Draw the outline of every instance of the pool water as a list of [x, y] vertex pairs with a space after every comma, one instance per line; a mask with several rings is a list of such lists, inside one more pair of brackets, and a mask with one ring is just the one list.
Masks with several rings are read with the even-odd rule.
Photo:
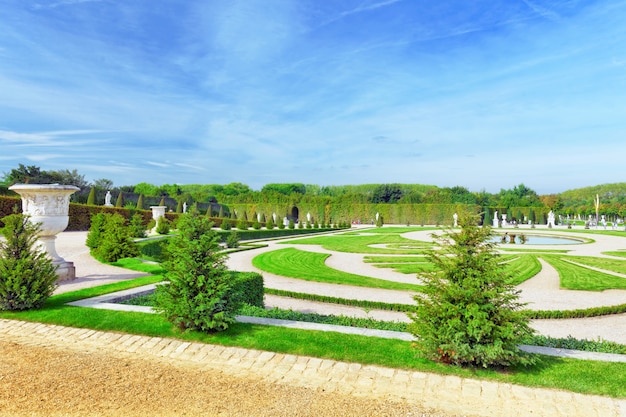
[[[525, 244], [534, 245], [564, 245], [579, 244], [584, 243], [580, 240], [571, 238], [552, 236], [541, 235], [523, 234], [526, 236], [526, 240]], [[497, 243], [501, 243], [502, 239], [502, 234], [497, 234], [499, 235], [494, 236], [491, 241]], [[515, 234], [517, 235], [515, 241], [516, 244], [520, 244], [519, 234]], [[507, 236], [506, 244], [510, 244], [509, 241], [509, 237]]]

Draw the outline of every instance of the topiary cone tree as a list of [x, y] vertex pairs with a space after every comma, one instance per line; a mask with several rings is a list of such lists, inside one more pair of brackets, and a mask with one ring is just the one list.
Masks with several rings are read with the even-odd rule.
[[420, 276], [424, 286], [423, 293], [415, 297], [417, 304], [415, 312], [409, 315], [413, 321], [408, 328], [418, 339], [416, 346], [429, 359], [450, 364], [485, 367], [497, 367], [534, 363], [534, 357], [519, 350], [518, 344], [533, 333], [528, 324], [528, 319], [521, 310], [524, 305], [518, 301], [519, 296], [499, 259], [495, 244], [491, 242], [492, 232], [490, 227], [477, 227], [477, 217], [465, 217], [459, 221], [460, 231], [451, 231], [441, 236], [432, 235], [440, 249], [429, 252], [428, 258], [435, 266], [433, 271]]

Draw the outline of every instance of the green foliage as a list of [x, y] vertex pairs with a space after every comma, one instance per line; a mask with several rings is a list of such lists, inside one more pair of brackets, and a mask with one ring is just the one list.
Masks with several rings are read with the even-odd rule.
[[137, 201], [136, 208], [139, 210], [143, 210], [144, 208], [144, 198], [143, 194], [140, 194]]
[[295, 223], [293, 219], [290, 219], [289, 222], [288, 228], [291, 229], [295, 229]]
[[116, 201], [115, 207], [122, 208], [124, 205], [123, 197], [123, 193], [120, 191], [118, 194]]
[[212, 229], [212, 223], [205, 217], [186, 215], [179, 220], [178, 229], [180, 233], [170, 238], [167, 247], [167, 261], [162, 264], [167, 272], [165, 276], [166, 284], [156, 287], [156, 310], [177, 327], [182, 330], [188, 329], [209, 332], [226, 330], [235, 320], [234, 315], [240, 303], [233, 290], [234, 286], [225, 265], [225, 254], [219, 250], [219, 242], [216, 234]]
[[275, 225], [271, 216], [270, 217], [266, 223], [266, 229], [271, 230], [275, 228]]
[[221, 227], [222, 230], [230, 230], [232, 229], [232, 225], [229, 219], [224, 219], [221, 223], [220, 227]]
[[274, 184], [267, 184], [262, 188], [261, 193], [269, 193], [273, 192], [285, 195], [291, 195], [297, 193], [302, 194], [306, 194], [306, 188], [304, 184], [300, 183], [287, 183], [281, 184], [278, 183]]
[[97, 248], [100, 244], [102, 240], [106, 218], [105, 217], [105, 213], [101, 212], [94, 214], [91, 218], [91, 225], [86, 240], [86, 246], [92, 249]]
[[139, 251], [133, 240], [131, 228], [125, 225], [125, 220], [121, 215], [117, 214], [100, 213], [92, 218], [92, 226], [87, 238], [87, 245], [91, 248], [91, 252], [94, 257], [104, 262], [114, 262], [122, 258], [138, 256]]
[[96, 205], [96, 191], [95, 187], [91, 187], [87, 200], [87, 205]]
[[146, 235], [146, 227], [143, 222], [143, 216], [137, 213], [131, 216], [130, 226], [131, 236], [135, 238], [144, 238]]
[[0, 310], [23, 310], [41, 307], [47, 298], [53, 294], [57, 277], [54, 266], [46, 254], [37, 245], [37, 234], [40, 230], [38, 225], [29, 222], [27, 217], [21, 214], [13, 214], [3, 218], [4, 227], [1, 231], [5, 239], [0, 241]]
[[376, 227], [383, 227], [384, 223], [382, 214], [381, 216], [380, 214], [376, 220]]
[[371, 203], [396, 203], [402, 198], [403, 194], [402, 188], [400, 184], [381, 184], [375, 188], [372, 194], [371, 199]]
[[532, 334], [527, 317], [520, 311], [523, 305], [518, 302], [518, 295], [498, 259], [495, 244], [490, 242], [492, 232], [490, 227], [478, 228], [476, 218], [462, 218], [460, 232], [451, 231], [442, 236], [433, 236], [441, 250], [429, 252], [428, 258], [436, 267], [435, 271], [420, 275], [424, 285], [423, 294], [416, 296], [417, 307], [415, 313], [409, 315], [413, 321], [409, 329], [418, 339], [417, 346], [426, 357], [440, 362], [483, 367], [504, 366], [532, 363], [533, 359], [519, 350], [518, 343]]
[[237, 232], [235, 231], [231, 231], [228, 235], [227, 239], [226, 240], [226, 244], [228, 248], [238, 248], [240, 245], [240, 238]]
[[164, 248], [167, 243], [167, 239], [160, 239], [156, 240], [150, 240], [139, 243], [138, 246], [142, 257], [146, 257], [157, 262], [160, 262], [164, 260]]
[[237, 228], [241, 230], [248, 230], [249, 226], [248, 221], [243, 218], [237, 222]]
[[159, 234], [163, 235], [167, 235], [170, 231], [170, 222], [164, 217], [160, 217], [158, 221], [157, 220], [156, 232]]
[[233, 284], [233, 292], [235, 295], [235, 302], [240, 305], [248, 305], [260, 308], [264, 308], [264, 283], [262, 275], [256, 272], [245, 272], [229, 271], [230, 275], [230, 280]]
[[255, 221], [252, 226], [253, 229], [256, 230], [260, 230], [261, 228], [261, 224], [257, 221]]

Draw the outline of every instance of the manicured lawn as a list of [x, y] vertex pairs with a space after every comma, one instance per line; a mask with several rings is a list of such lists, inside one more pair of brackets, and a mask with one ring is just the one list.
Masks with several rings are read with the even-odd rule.
[[574, 290], [601, 291], [609, 289], [626, 289], [626, 279], [575, 265], [565, 261], [566, 257], [560, 257], [547, 255], [542, 257], [558, 271], [560, 279], [560, 284], [562, 288]]
[[[543, 387], [567, 390], [576, 392], [626, 398], [626, 363], [613, 363], [546, 357], [542, 357], [540, 364], [527, 369], [519, 368], [504, 372], [486, 369], [465, 369], [432, 362], [422, 358], [409, 342], [328, 332], [310, 331], [268, 326], [245, 324], [235, 324], [227, 331], [215, 334], [205, 334], [197, 332], [179, 332], [160, 315], [103, 310], [66, 306], [59, 304], [64, 300], [80, 298], [86, 294], [82, 291], [52, 297], [44, 309], [18, 313], [6, 312], [0, 313], [1, 318], [32, 321], [83, 328], [180, 339], [190, 341], [309, 356], [357, 363], [378, 365], [395, 368], [487, 379], [536, 387]], [[117, 284], [90, 289], [90, 295], [100, 295], [117, 289]], [[144, 278], [127, 282], [124, 286], [145, 284]]]
[[[376, 254], [422, 254], [426, 250], [432, 247], [431, 243], [417, 241], [404, 238], [396, 233], [385, 233], [381, 232], [370, 235], [364, 235], [349, 233], [331, 236], [321, 236], [304, 239], [292, 240], [282, 243], [287, 244], [311, 244], [320, 245], [328, 250], [353, 253]], [[370, 245], [394, 245], [393, 249], [377, 247], [373, 247]]]
[[254, 266], [264, 271], [283, 276], [305, 280], [337, 284], [395, 290], [420, 291], [421, 286], [395, 282], [348, 273], [331, 268], [325, 265], [325, 260], [331, 255], [304, 251], [292, 248], [283, 249], [264, 253], [255, 257], [252, 262]]
[[597, 268], [622, 274], [626, 274], [626, 260], [619, 260], [603, 258], [593, 257], [570, 256], [568, 257], [564, 257], [561, 259], [567, 260]]

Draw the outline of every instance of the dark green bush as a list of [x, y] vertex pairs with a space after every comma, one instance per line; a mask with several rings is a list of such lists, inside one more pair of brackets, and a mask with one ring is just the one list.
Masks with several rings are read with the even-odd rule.
[[164, 260], [164, 248], [167, 244], [167, 239], [157, 239], [141, 242], [138, 244], [138, 248], [142, 256], [144, 256], [152, 259], [155, 261], [160, 262]]
[[143, 222], [143, 216], [137, 213], [134, 213], [131, 218], [130, 225], [131, 235], [136, 238], [144, 238], [147, 233], [146, 226]]
[[415, 313], [409, 314], [413, 321], [409, 329], [418, 339], [416, 345], [426, 357], [437, 361], [459, 365], [490, 367], [533, 363], [533, 358], [519, 350], [518, 343], [533, 334], [521, 309], [523, 305], [518, 300], [518, 294], [504, 270], [504, 266], [499, 261], [495, 243], [490, 242], [492, 235], [491, 227], [479, 228], [476, 219], [464, 217], [459, 223], [462, 229], [458, 232], [452, 231], [435, 239], [440, 249], [429, 253], [428, 258], [436, 267], [434, 271], [422, 274], [423, 293], [415, 297], [417, 304]]
[[233, 290], [233, 281], [225, 265], [225, 253], [220, 250], [218, 236], [212, 228], [213, 224], [204, 216], [187, 215], [180, 218], [178, 226], [178, 234], [168, 238], [166, 260], [162, 265], [166, 271], [165, 277], [166, 284], [157, 286], [156, 291], [156, 304], [155, 309], [181, 330], [188, 329], [210, 332], [226, 330], [235, 320], [234, 316], [240, 304]]
[[221, 226], [220, 226], [222, 230], [230, 230], [232, 229], [232, 225], [229, 219], [224, 219], [221, 224]]
[[240, 244], [240, 239], [238, 233], [235, 231], [231, 231], [228, 235], [226, 242], [228, 248], [238, 248]]
[[159, 234], [163, 235], [167, 235], [170, 231], [170, 222], [165, 217], [161, 217], [157, 222], [156, 232]]
[[[139, 251], [132, 237], [131, 229], [125, 225], [125, 220], [120, 214], [101, 214], [104, 218], [102, 225], [98, 224], [96, 233], [98, 234], [97, 242], [92, 243], [98, 245], [92, 248], [91, 253], [95, 258], [104, 262], [114, 262], [122, 258], [139, 256]], [[92, 231], [89, 232], [87, 241]]]
[[57, 278], [55, 267], [47, 255], [37, 245], [37, 234], [39, 230], [39, 226], [29, 222], [27, 217], [21, 214], [12, 214], [1, 219], [5, 226], [1, 230], [5, 240], [0, 240], [0, 310], [23, 310], [41, 307], [45, 301], [54, 291]]

